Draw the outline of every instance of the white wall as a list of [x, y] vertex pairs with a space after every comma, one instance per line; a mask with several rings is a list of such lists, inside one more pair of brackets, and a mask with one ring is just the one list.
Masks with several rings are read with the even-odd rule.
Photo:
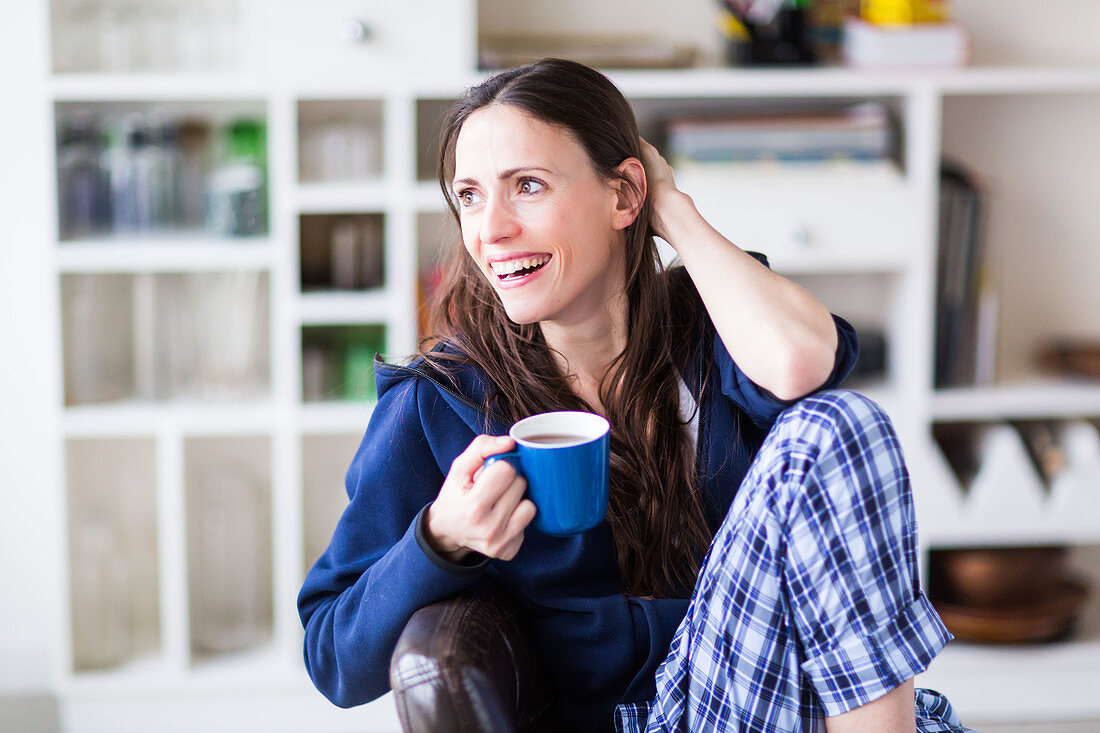
[[1100, 45], [1096, 41], [1096, 30], [1100, 17], [1100, 3], [1093, 0], [971, 0], [953, 0], [952, 5], [956, 19], [971, 29], [974, 41], [974, 64], [1037, 63], [1100, 63]]

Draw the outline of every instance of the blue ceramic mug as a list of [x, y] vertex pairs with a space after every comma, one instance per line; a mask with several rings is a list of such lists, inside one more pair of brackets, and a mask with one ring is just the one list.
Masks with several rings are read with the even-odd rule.
[[609, 422], [601, 416], [586, 412], [563, 411], [538, 414], [519, 421], [512, 426], [508, 434], [516, 441], [516, 450], [492, 456], [485, 460], [485, 467], [498, 460], [508, 461], [528, 483], [526, 496], [536, 505], [537, 512], [532, 524], [542, 532], [553, 535], [572, 535], [591, 529], [603, 521], [607, 510], [609, 478]]

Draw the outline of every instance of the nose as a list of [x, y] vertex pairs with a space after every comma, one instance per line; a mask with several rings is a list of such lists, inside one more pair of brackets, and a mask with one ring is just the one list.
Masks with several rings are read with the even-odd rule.
[[483, 211], [480, 229], [481, 240], [485, 243], [493, 243], [509, 239], [516, 236], [519, 230], [519, 223], [509, 201], [490, 196]]

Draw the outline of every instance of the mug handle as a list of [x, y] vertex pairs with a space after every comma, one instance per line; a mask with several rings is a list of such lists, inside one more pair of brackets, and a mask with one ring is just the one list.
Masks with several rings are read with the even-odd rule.
[[510, 464], [518, 471], [520, 470], [519, 459], [519, 454], [518, 450], [513, 450], [508, 452], [497, 454], [490, 456], [483, 461], [483, 468], [486, 468], [498, 461], [503, 460]]

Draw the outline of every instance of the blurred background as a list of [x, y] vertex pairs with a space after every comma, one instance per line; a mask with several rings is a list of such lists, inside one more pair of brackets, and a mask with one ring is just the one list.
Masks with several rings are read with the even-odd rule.
[[1084, 0], [720, 0], [560, 2], [489, 0], [0, 0], [2, 131], [0, 138], [0, 351], [0, 731], [396, 731], [391, 698], [340, 711], [314, 691], [304, 672], [295, 597], [305, 572], [324, 548], [347, 499], [342, 480], [376, 399], [371, 361], [408, 357], [426, 335], [424, 313], [439, 279], [438, 261], [457, 236], [433, 176], [439, 121], [450, 102], [493, 70], [551, 55], [573, 58], [605, 70], [630, 98], [645, 137], [659, 146], [704, 215], [737, 245], [767, 253], [774, 269], [804, 284], [858, 328], [863, 352], [849, 385], [878, 399], [894, 419], [908, 457], [920, 524], [924, 585], [956, 638], [917, 683], [947, 693], [967, 724], [991, 732], [1100, 730], [1100, 373], [1100, 220], [1097, 216], [1100, 101], [1100, 4]]

